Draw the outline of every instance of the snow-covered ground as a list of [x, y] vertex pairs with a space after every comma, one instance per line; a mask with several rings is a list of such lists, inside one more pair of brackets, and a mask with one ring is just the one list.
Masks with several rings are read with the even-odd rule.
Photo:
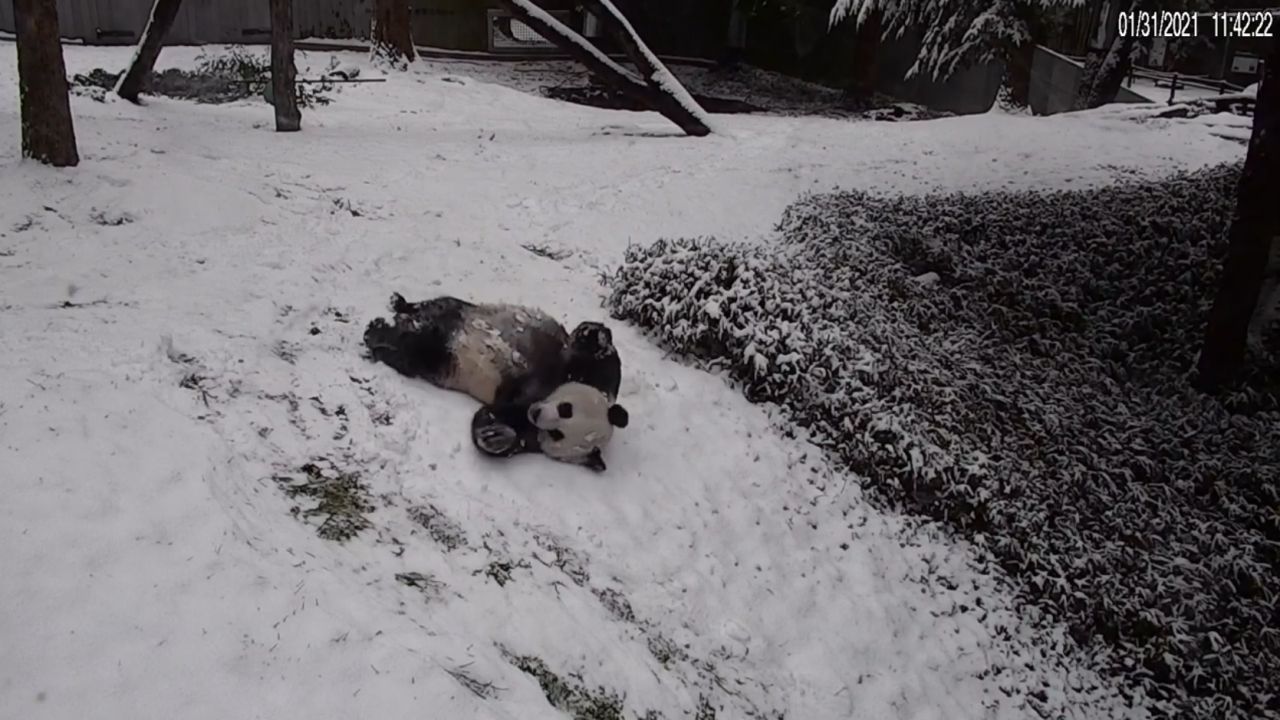
[[[626, 245], [678, 234], [765, 238], [783, 207], [803, 191], [850, 187], [886, 191], [1084, 184], [1238, 157], [1243, 148], [1192, 122], [1129, 122], [1107, 112], [1040, 118], [988, 115], [914, 123], [855, 123], [823, 119], [721, 116], [727, 135], [684, 139], [662, 118], [562, 104], [468, 77], [467, 64], [424, 63], [381, 84], [346, 86], [330, 106], [303, 114], [303, 133], [275, 134], [263, 102], [216, 106], [154, 98], [145, 107], [73, 98], [81, 166], [61, 171], [18, 160], [16, 64], [11, 50], [0, 63], [0, 471], [0, 718], [563, 718], [507, 655], [538, 657], [552, 672], [624, 696], [625, 717], [692, 717], [704, 697], [722, 718], [1028, 718], [1034, 705], [1077, 717], [1141, 717], [1065, 648], [1062, 630], [1021, 619], [996, 580], [970, 570], [971, 552], [906, 519], [874, 511], [804, 443], [782, 438], [765, 413], [718, 379], [670, 361], [632, 328], [615, 325], [632, 425], [615, 437], [604, 476], [530, 456], [498, 464], [477, 459], [466, 434], [473, 403], [360, 360], [360, 331], [393, 291], [533, 303], [572, 323], [603, 318], [597, 274], [617, 264]], [[321, 539], [272, 477], [319, 458], [361, 478], [371, 496], [370, 528], [345, 544]], [[130, 50], [67, 47], [68, 72], [121, 68]], [[164, 50], [159, 66], [191, 65], [195, 49]], [[556, 262], [525, 250], [526, 243], [573, 253]]]
[[1248, 146], [1253, 130], [1253, 116], [1226, 112], [1215, 112], [1213, 106], [1186, 99], [1171, 106], [1164, 103], [1155, 104], [1119, 103], [1103, 107], [1093, 112], [1099, 115], [1141, 123], [1155, 122], [1161, 124], [1169, 122], [1168, 117], [1183, 117], [1178, 122], [1187, 125], [1201, 125], [1211, 136]]

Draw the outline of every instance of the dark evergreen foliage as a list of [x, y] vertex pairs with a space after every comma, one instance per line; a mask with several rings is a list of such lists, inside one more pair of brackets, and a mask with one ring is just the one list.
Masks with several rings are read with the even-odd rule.
[[1225, 246], [1240, 166], [1236, 163], [1167, 179], [1091, 190], [880, 198], [853, 192], [803, 198], [786, 211], [775, 243], [750, 245], [678, 238], [631, 249], [612, 283], [611, 312], [649, 330], [663, 346], [730, 373], [752, 400], [776, 403], [784, 419], [860, 475], [880, 500], [905, 505], [961, 532], [1017, 579], [1026, 599], [1050, 611], [1100, 661], [1175, 717], [1259, 718], [1280, 715], [1280, 352], [1252, 359], [1253, 375], [1218, 399], [1200, 394], [1188, 382]]

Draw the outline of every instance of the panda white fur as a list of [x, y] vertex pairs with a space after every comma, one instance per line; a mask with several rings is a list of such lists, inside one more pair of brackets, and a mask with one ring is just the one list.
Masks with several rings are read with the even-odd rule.
[[408, 376], [422, 378], [442, 388], [464, 392], [483, 403], [493, 403], [503, 382], [531, 375], [533, 380], [545, 379], [554, 386], [563, 375], [564, 355], [569, 336], [559, 323], [541, 311], [520, 306], [501, 304], [477, 304], [446, 296], [411, 304], [398, 294], [393, 294], [390, 305], [394, 315], [390, 323], [382, 318], [374, 319], [365, 330], [364, 340], [372, 356]]
[[504, 457], [526, 452], [539, 452], [556, 460], [583, 465], [598, 472], [606, 470], [602, 450], [611, 440], [614, 428], [625, 428], [629, 422], [628, 412], [596, 388], [581, 383], [569, 382], [559, 386], [544, 398], [527, 405], [485, 405], [473, 416], [472, 435], [474, 444], [482, 453]]
[[[625, 417], [626, 411], [614, 404], [620, 383], [620, 363], [609, 329], [599, 323], [583, 322], [571, 335], [553, 318], [541, 310], [517, 305], [471, 303], [448, 295], [412, 304], [397, 293], [391, 297], [392, 321], [378, 318], [368, 324], [363, 337], [371, 357], [410, 377], [419, 377], [443, 388], [467, 393], [486, 405], [473, 417], [473, 440], [477, 448], [489, 455], [507, 456], [522, 452], [541, 452], [556, 459], [604, 469], [599, 451], [610, 439], [613, 427], [625, 427], [609, 421]], [[533, 428], [532, 407], [559, 392], [558, 400], [584, 409], [579, 418], [562, 418], [564, 427]], [[587, 436], [600, 439], [592, 458]]]

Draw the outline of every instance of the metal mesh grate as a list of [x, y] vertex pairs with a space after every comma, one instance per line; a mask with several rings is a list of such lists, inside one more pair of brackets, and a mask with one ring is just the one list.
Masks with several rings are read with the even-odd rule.
[[[541, 37], [537, 32], [519, 20], [504, 12], [491, 9], [489, 13], [489, 40], [490, 50], [554, 50], [555, 46]], [[552, 12], [553, 17], [567, 24], [572, 20], [567, 13]]]

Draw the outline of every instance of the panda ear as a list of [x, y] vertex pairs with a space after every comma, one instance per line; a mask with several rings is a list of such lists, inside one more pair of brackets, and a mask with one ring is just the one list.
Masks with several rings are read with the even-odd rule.
[[587, 456], [583, 465], [596, 472], [602, 472], [606, 470], [606, 465], [603, 459], [602, 454], [599, 448], [594, 448]]
[[608, 408], [608, 419], [611, 424], [619, 428], [625, 428], [629, 423], [629, 415], [627, 410], [620, 405], [614, 404]]

